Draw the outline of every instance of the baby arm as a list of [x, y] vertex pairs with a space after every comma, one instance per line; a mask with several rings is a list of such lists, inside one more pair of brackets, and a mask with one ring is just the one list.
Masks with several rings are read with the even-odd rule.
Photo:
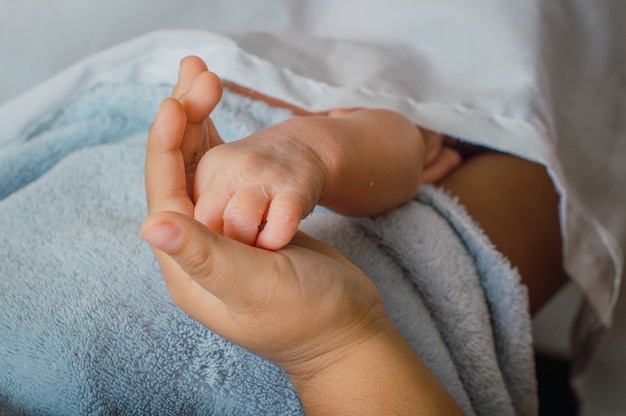
[[[215, 140], [199, 161], [191, 186], [195, 209], [195, 218], [215, 231], [242, 242], [273, 250], [281, 248], [289, 242], [295, 233], [301, 219], [307, 217], [317, 203], [346, 216], [366, 216], [381, 213], [413, 198], [423, 181], [436, 181], [460, 164], [460, 156], [442, 146], [441, 136], [419, 129], [402, 115], [389, 110], [360, 109], [332, 111], [312, 116], [296, 117], [235, 142], [224, 144]], [[215, 84], [202, 81], [207, 69], [194, 58], [188, 58], [180, 69], [190, 75], [189, 65], [196, 65], [197, 79], [180, 100], [186, 109], [204, 109], [204, 113], [189, 115], [188, 130], [197, 134], [185, 134], [185, 141], [200, 143], [212, 142], [201, 135], [212, 136], [210, 126], [201, 129], [193, 122], [207, 118], [216, 103], [208, 103], [218, 97]]]

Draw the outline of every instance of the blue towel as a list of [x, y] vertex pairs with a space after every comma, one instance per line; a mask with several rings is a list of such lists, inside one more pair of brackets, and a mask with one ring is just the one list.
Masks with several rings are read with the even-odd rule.
[[[146, 214], [143, 174], [146, 135], [160, 102], [172, 87], [120, 81], [95, 85], [21, 138], [1, 138], [0, 163], [0, 415], [60, 414], [65, 415], [123, 414], [128, 415], [168, 414], [202, 415], [302, 415], [299, 399], [285, 374], [276, 366], [226, 341], [189, 318], [172, 304], [150, 249], [137, 232]], [[469, 415], [532, 415], [537, 413], [536, 387], [526, 292], [517, 273], [490, 243], [457, 202], [436, 187], [424, 186], [416, 199], [382, 216], [351, 220], [322, 210], [309, 217], [301, 228], [340, 250], [367, 273], [381, 291], [388, 314], [420, 357]], [[227, 92], [212, 117], [226, 141], [237, 139], [289, 117], [290, 113]]]

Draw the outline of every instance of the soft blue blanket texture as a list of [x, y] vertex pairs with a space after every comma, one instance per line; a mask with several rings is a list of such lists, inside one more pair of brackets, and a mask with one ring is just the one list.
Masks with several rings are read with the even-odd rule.
[[[294, 415], [302, 413], [298, 398], [287, 377], [272, 364], [241, 349], [200, 326], [172, 304], [149, 247], [139, 238], [138, 229], [146, 214], [143, 175], [145, 139], [160, 100], [168, 94], [171, 86], [119, 82], [98, 84], [21, 138], [2, 138], [7, 145], [0, 150], [0, 415], [92, 415], [115, 414]], [[301, 228], [340, 250], [370, 276], [382, 293], [388, 314], [423, 360], [469, 415], [532, 415], [537, 413], [536, 387], [526, 293], [517, 273], [489, 242], [456, 201], [435, 187], [424, 186], [418, 198], [387, 214], [373, 218], [349, 219], [321, 211], [308, 218]], [[290, 116], [288, 112], [227, 93], [213, 117], [224, 138], [232, 141]]]

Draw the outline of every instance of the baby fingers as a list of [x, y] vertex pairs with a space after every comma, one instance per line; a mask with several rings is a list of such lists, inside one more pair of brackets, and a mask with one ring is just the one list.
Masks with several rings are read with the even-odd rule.
[[265, 187], [261, 185], [254, 185], [245, 187], [238, 190], [229, 200], [224, 211], [223, 218], [223, 230], [224, 236], [231, 238], [249, 245], [255, 245], [260, 229], [263, 225], [268, 207], [270, 202], [270, 197], [266, 191]]
[[261, 183], [240, 188], [229, 199], [227, 195], [217, 195], [206, 192], [201, 195], [197, 202], [194, 215], [196, 219], [215, 232], [221, 233], [227, 237], [249, 245], [253, 245], [270, 250], [278, 250], [289, 243], [297, 231], [300, 222], [304, 214], [309, 213], [303, 210], [303, 203], [297, 196], [285, 193], [279, 193], [274, 197]]
[[303, 217], [311, 211], [313, 207], [305, 213], [303, 209], [303, 202], [298, 199], [295, 195], [283, 193], [278, 195], [272, 200], [266, 215], [266, 221], [256, 240], [256, 246], [271, 250], [277, 250], [283, 247], [289, 243], [297, 232], [299, 224]]

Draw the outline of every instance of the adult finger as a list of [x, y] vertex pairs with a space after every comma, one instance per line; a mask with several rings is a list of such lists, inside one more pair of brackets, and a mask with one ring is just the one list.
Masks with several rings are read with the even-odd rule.
[[[230, 319], [222, 315], [225, 308], [235, 311], [252, 306], [267, 299], [266, 292], [275, 287], [272, 280], [280, 277], [288, 269], [281, 269], [289, 262], [280, 263], [282, 256], [235, 241], [212, 232], [194, 219], [175, 212], [161, 212], [152, 215], [143, 223], [141, 234], [146, 241], [177, 264], [182, 272], [203, 289], [212, 294], [213, 298], [199, 299], [210, 302], [205, 306], [212, 309], [211, 313], [219, 314], [224, 319]], [[175, 269], [165, 269], [164, 274], [175, 297], [183, 304], [190, 300], [195, 300], [197, 288], [184, 279]], [[217, 328], [213, 322], [209, 327]]]
[[181, 148], [188, 178], [188, 189], [191, 195], [193, 193], [192, 186], [196, 168], [201, 158], [208, 149], [218, 144], [223, 143], [209, 116], [221, 99], [222, 93], [221, 81], [215, 74], [205, 71], [197, 75], [190, 89], [178, 99], [186, 109], [187, 123]]
[[178, 79], [171, 96], [174, 98], [178, 98], [188, 91], [199, 74], [208, 70], [206, 65], [203, 60], [196, 56], [189, 56], [181, 60], [179, 70]]
[[214, 124], [210, 118], [207, 119], [208, 136], [209, 140], [208, 147], [212, 148], [220, 144], [224, 144], [225, 142], [224, 141], [219, 134]]
[[145, 167], [145, 182], [149, 213], [168, 210], [175, 211], [188, 215], [193, 215], [193, 204], [188, 194], [187, 188], [184, 159], [180, 148], [186, 125], [186, 115], [183, 107], [177, 100], [169, 98], [162, 103], [148, 136]]
[[[193, 216], [194, 206], [187, 192], [185, 169], [184, 162], [180, 147], [186, 124], [186, 115], [182, 104], [173, 98], [169, 98], [162, 103], [149, 134], [147, 144], [145, 170], [145, 182], [149, 214], [167, 211], [175, 211], [188, 216]], [[197, 285], [172, 258], [157, 248], [153, 247], [153, 251], [161, 269], [162, 274], [174, 301], [178, 304], [191, 305], [191, 308], [199, 308], [193, 305], [203, 305], [216, 303], [211, 294], [204, 290], [197, 290]], [[185, 310], [189, 313], [198, 313], [201, 311]], [[196, 299], [189, 300], [190, 296]], [[146, 231], [142, 227], [142, 233]]]
[[203, 122], [210, 114], [220, 101], [223, 91], [221, 80], [217, 75], [211, 72], [205, 71], [198, 74], [190, 87], [185, 93], [180, 96], [176, 97], [185, 107], [187, 114], [189, 123], [195, 124]]

